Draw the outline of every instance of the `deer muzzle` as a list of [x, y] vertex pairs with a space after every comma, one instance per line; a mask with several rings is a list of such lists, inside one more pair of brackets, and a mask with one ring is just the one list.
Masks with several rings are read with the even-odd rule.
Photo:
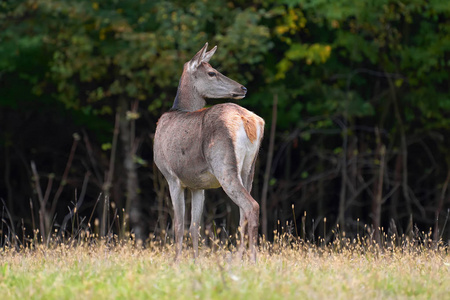
[[247, 88], [243, 86], [241, 86], [241, 88], [239, 89], [241, 89], [240, 93], [232, 93], [232, 98], [235, 99], [241, 99], [245, 97], [247, 90]]

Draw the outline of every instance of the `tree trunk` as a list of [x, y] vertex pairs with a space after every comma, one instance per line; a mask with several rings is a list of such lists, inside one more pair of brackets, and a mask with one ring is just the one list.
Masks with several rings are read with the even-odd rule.
[[[324, 231], [324, 226], [320, 220], [325, 217], [324, 207], [325, 195], [325, 183], [324, 185], [325, 180], [324, 176], [320, 176], [317, 187], [318, 189], [317, 213], [317, 215], [319, 224], [317, 229], [320, 237], [320, 233], [324, 233], [323, 239], [326, 239], [326, 234]], [[321, 154], [320, 156], [319, 156], [319, 157], [317, 169], [318, 173], [323, 173], [325, 168], [324, 165], [324, 161]], [[320, 150], [319, 150], [322, 154], [324, 148], [323, 139], [321, 139], [320, 144]]]
[[261, 207], [262, 219], [261, 217], [262, 234], [267, 238], [268, 233], [267, 226], [268, 219], [267, 208], [267, 198], [269, 182], [272, 162], [273, 155], [274, 149], [274, 143], [276, 126], [277, 118], [277, 108], [278, 96], [276, 93], [273, 98], [273, 102], [272, 121], [270, 135], [269, 143], [269, 147], [264, 178], [263, 188], [261, 202]]
[[375, 159], [379, 161], [378, 173], [374, 175], [378, 177], [375, 180], [373, 188], [374, 190], [374, 196], [372, 202], [372, 223], [374, 230], [374, 238], [377, 243], [381, 246], [381, 233], [380, 235], [381, 219], [382, 196], [383, 188], [383, 179], [385, 163], [385, 154], [386, 148], [381, 142], [379, 132], [376, 128], [376, 133], [377, 147], [375, 157]]
[[110, 200], [111, 188], [114, 175], [115, 160], [116, 154], [119, 131], [120, 114], [121, 113], [117, 112], [115, 118], [115, 124], [113, 134], [113, 138], [110, 157], [109, 166], [108, 170], [105, 176], [105, 180], [102, 187], [103, 191], [103, 203], [99, 207], [101, 219], [100, 222], [100, 236], [106, 236], [109, 225], [109, 212]]
[[390, 93], [393, 101], [394, 107], [394, 112], [398, 125], [400, 135], [401, 143], [401, 151], [403, 172], [402, 175], [402, 185], [403, 197], [405, 198], [406, 206], [407, 211], [409, 215], [412, 215], [412, 206], [411, 199], [410, 195], [408, 191], [408, 167], [407, 163], [408, 157], [408, 153], [406, 139], [406, 134], [405, 129], [402, 118], [400, 113], [396, 91], [394, 83], [392, 81], [392, 77], [386, 76], [390, 89]]
[[[403, 160], [401, 154], [398, 154], [396, 158], [394, 176], [394, 188], [395, 188], [401, 185], [402, 175], [402, 164]], [[392, 195], [390, 203], [390, 219], [397, 220], [398, 220], [398, 215], [397, 211], [398, 201], [400, 195], [400, 191], [397, 189]]]
[[449, 183], [450, 179], [450, 167], [448, 167], [448, 171], [447, 176], [443, 185], [439, 199], [436, 207], [435, 214], [435, 226], [433, 234], [433, 241], [436, 245], [440, 238], [439, 229], [439, 217], [441, 213], [443, 206], [445, 197]]
[[346, 199], [347, 195], [346, 191], [347, 187], [347, 157], [348, 135], [348, 129], [347, 125], [344, 119], [344, 123], [342, 127], [343, 133], [342, 155], [341, 162], [341, 185], [339, 201], [338, 223], [341, 232], [345, 232], [345, 221]]
[[[136, 150], [135, 131], [135, 120], [138, 116], [136, 112], [137, 108], [136, 104], [132, 112], [128, 111], [128, 104], [126, 98], [121, 98], [119, 103], [121, 116], [120, 121], [120, 135], [122, 143], [123, 154], [124, 158], [123, 161], [126, 178], [126, 192], [125, 213], [123, 225], [125, 225], [129, 215], [129, 223], [134, 232], [136, 239], [142, 241], [146, 240], [145, 227], [142, 216], [142, 206], [141, 199], [138, 193], [139, 189], [139, 183], [135, 160], [134, 158]], [[127, 228], [122, 228], [123, 234]]]

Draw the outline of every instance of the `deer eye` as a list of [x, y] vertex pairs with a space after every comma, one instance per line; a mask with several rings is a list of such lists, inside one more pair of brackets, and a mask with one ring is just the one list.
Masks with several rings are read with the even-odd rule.
[[208, 74], [211, 78], [212, 77], [216, 76], [216, 73], [214, 72], [208, 72]]

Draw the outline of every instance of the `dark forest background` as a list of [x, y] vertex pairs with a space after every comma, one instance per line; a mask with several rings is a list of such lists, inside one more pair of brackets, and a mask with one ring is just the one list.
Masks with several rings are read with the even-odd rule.
[[[236, 102], [266, 119], [265, 137], [259, 156], [252, 193], [261, 205], [261, 233], [272, 239], [274, 230], [291, 232], [311, 240], [324, 236], [329, 239], [338, 231], [352, 237], [365, 231], [377, 234], [378, 230], [398, 236], [433, 230], [433, 239], [449, 241], [450, 176], [450, 2], [435, 0], [394, 1], [390, 0], [280, 0], [216, 0], [170, 1], [116, 0], [102, 1], [80, 0], [1, 0], [0, 5], [0, 154], [1, 242], [10, 241], [11, 235], [41, 236], [44, 241], [53, 233], [79, 233], [85, 229], [102, 235], [113, 233], [123, 236], [131, 230], [140, 238], [165, 236], [170, 232], [172, 210], [166, 182], [152, 163], [152, 139], [159, 116], [171, 107], [183, 66], [206, 42], [219, 47], [211, 63], [217, 70], [248, 87], [247, 98]], [[203, 229], [225, 238], [236, 231], [239, 216], [237, 208], [220, 189], [207, 192]]]

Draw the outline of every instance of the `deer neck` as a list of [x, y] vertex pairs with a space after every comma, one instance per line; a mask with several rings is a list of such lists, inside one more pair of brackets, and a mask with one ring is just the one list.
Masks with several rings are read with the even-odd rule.
[[195, 88], [191, 81], [189, 77], [183, 75], [180, 80], [177, 92], [172, 109], [172, 110], [187, 111], [195, 111], [203, 108], [206, 104], [205, 100], [198, 92]]

